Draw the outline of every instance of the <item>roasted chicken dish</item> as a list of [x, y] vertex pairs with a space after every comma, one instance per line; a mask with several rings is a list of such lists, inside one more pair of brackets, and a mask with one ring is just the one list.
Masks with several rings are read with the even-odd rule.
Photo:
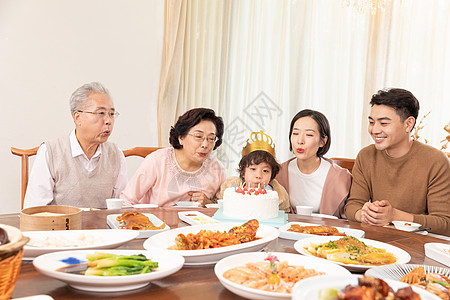
[[175, 245], [170, 248], [176, 250], [195, 250], [216, 248], [249, 242], [256, 239], [256, 233], [260, 223], [255, 219], [253, 219], [240, 226], [234, 227], [227, 232], [223, 232], [207, 230], [202, 230], [195, 234], [190, 233], [186, 235], [179, 233], [175, 239]]
[[293, 224], [288, 230], [289, 231], [307, 234], [311, 234], [325, 236], [346, 236], [346, 234], [344, 233], [339, 232], [335, 227], [327, 226], [301, 226], [297, 224]]
[[160, 226], [156, 226], [150, 221], [148, 217], [138, 212], [134, 211], [130, 212], [124, 212], [119, 216], [115, 219], [121, 224], [119, 228], [123, 229], [142, 230], [153, 230], [164, 229], [166, 225], [165, 222]]
[[229, 230], [229, 233], [234, 235], [239, 239], [240, 243], [243, 243], [248, 242], [254, 240], [259, 226], [259, 222], [255, 219], [253, 219], [240, 226], [234, 227], [233, 228]]

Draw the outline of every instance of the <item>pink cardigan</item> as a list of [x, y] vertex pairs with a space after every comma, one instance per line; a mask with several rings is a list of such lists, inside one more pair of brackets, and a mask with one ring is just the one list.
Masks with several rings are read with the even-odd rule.
[[[334, 215], [338, 217], [345, 218], [343, 211], [343, 207], [348, 196], [350, 189], [352, 177], [349, 171], [339, 166], [329, 159], [322, 158], [331, 163], [331, 166], [328, 172], [324, 185], [321, 198], [320, 208], [319, 212], [322, 214]], [[276, 178], [280, 184], [284, 187], [289, 195], [289, 181], [288, 166], [290, 162], [295, 159], [295, 157], [281, 164], [281, 169]], [[291, 206], [291, 211], [295, 211], [295, 208]]]
[[148, 155], [141, 164], [120, 195], [124, 202], [123, 206], [129, 206], [140, 203], [153, 203], [162, 206], [173, 206], [178, 201], [189, 201], [191, 197], [190, 198], [189, 191], [202, 191], [208, 198], [213, 199], [219, 189], [221, 184], [225, 179], [225, 171], [221, 162], [210, 155], [199, 170], [192, 172], [187, 172], [181, 169], [176, 160], [174, 153], [174, 149], [171, 147], [160, 149]]

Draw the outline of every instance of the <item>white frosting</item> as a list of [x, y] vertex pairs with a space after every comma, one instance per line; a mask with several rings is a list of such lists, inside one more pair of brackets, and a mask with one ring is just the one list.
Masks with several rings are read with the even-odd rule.
[[234, 192], [236, 188], [232, 187], [226, 189], [223, 196], [223, 212], [224, 216], [236, 219], [256, 219], [261, 220], [274, 218], [278, 216], [279, 204], [279, 199], [277, 191], [266, 190], [267, 194], [251, 195]]

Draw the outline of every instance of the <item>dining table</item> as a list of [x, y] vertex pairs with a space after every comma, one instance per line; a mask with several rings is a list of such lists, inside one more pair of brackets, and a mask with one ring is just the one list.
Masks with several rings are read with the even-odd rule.
[[[32, 261], [23, 259], [20, 272], [11, 298], [16, 298], [37, 295], [47, 295], [57, 299], [187, 299], [244, 299], [228, 290], [220, 283], [214, 272], [214, 265], [190, 266], [185, 266], [177, 272], [167, 277], [153, 281], [147, 286], [134, 290], [123, 292], [89, 292], [75, 289], [63, 282], [46, 276], [38, 272], [34, 267]], [[330, 226], [363, 230], [365, 234], [365, 238], [375, 240], [395, 246], [404, 250], [410, 254], [411, 258], [409, 263], [430, 265], [440, 267], [446, 266], [426, 256], [424, 248], [425, 243], [442, 243], [449, 244], [449, 241], [426, 235], [398, 230], [393, 228], [379, 227], [346, 220], [293, 214], [288, 214], [288, 222], [304, 222]], [[82, 228], [87, 230], [92, 229], [108, 229], [107, 216], [111, 214], [119, 214], [125, 211], [135, 211], [152, 214], [162, 220], [173, 229], [190, 225], [182, 221], [177, 214], [181, 211], [194, 210], [213, 217], [217, 209], [211, 208], [158, 207], [158, 208], [105, 210], [82, 211]], [[267, 250], [275, 252], [298, 253], [294, 247], [295, 240], [285, 239], [279, 237], [267, 245]], [[0, 218], [0, 224], [5, 224], [20, 227], [19, 214], [2, 214]], [[131, 249], [144, 250], [143, 244], [146, 239], [134, 239], [122, 245], [117, 249]]]

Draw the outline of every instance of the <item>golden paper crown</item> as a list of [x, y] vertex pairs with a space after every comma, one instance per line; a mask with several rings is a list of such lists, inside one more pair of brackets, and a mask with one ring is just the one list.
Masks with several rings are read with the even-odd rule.
[[243, 148], [242, 152], [242, 156], [244, 156], [254, 151], [259, 150], [265, 151], [270, 153], [274, 158], [276, 157], [275, 152], [275, 146], [273, 143], [272, 138], [261, 130], [260, 132], [252, 132], [249, 139], [248, 138], [246, 146]]

